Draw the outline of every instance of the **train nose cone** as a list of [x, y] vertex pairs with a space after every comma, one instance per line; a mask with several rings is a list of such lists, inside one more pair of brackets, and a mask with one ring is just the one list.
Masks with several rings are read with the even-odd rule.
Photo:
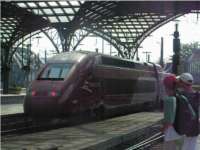
[[58, 106], [57, 103], [56, 98], [52, 97], [41, 97], [38, 96], [34, 97], [27, 97], [24, 104], [24, 112], [28, 115], [35, 117], [51, 117], [58, 116], [59, 112], [59, 110], [57, 106]]

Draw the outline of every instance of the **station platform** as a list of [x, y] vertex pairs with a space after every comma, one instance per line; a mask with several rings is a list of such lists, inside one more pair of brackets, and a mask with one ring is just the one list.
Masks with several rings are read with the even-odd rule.
[[33, 150], [37, 149], [44, 150], [54, 150], [52, 149], [59, 150], [107, 150], [124, 143], [129, 140], [135, 140], [149, 134], [154, 130], [152, 129], [158, 128], [157, 124], [162, 120], [163, 114], [159, 112], [143, 112], [139, 113], [123, 116], [109, 119], [92, 123], [69, 127], [48, 131], [17, 136], [3, 137], [1, 139], [1, 146], [2, 150], [20, 149], [21, 150]]
[[2, 105], [7, 104], [23, 104], [25, 96], [25, 93], [20, 93], [22, 94], [0, 94], [0, 98], [2, 98], [0, 100]]
[[1, 108], [1, 115], [6, 115], [10, 114], [23, 113], [23, 105], [25, 94], [26, 93], [23, 93], [19, 94], [0, 94]]
[[23, 113], [24, 112], [23, 108], [23, 104], [3, 104], [5, 105], [1, 105], [1, 115], [6, 115], [10, 114]]

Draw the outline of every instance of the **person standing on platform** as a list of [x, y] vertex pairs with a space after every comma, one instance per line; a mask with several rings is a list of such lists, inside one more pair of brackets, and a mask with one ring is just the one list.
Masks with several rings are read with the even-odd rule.
[[175, 129], [180, 135], [184, 135], [184, 142], [182, 148], [182, 150], [199, 150], [197, 147], [197, 141], [199, 133], [199, 106], [200, 96], [198, 92], [196, 92], [192, 89], [193, 79], [192, 75], [189, 73], [182, 73], [181, 75], [177, 77], [177, 89], [176, 93], [177, 103], [177, 107], [176, 116], [174, 124]]
[[176, 99], [175, 95], [176, 81], [176, 76], [172, 74], [164, 78], [163, 82], [165, 89], [166, 95], [163, 100], [164, 100], [164, 122], [163, 126], [164, 138], [164, 150], [177, 150], [178, 146], [176, 143], [181, 137], [175, 130], [173, 125], [174, 123], [175, 118], [176, 114]]

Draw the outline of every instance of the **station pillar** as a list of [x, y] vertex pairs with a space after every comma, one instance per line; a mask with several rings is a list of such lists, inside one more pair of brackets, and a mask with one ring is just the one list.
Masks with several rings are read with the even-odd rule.
[[180, 42], [178, 28], [178, 23], [177, 25], [176, 23], [175, 28], [173, 43], [173, 52], [174, 52], [173, 56], [172, 69], [172, 73], [176, 74], [177, 76], [178, 72], [178, 68], [180, 57]]
[[160, 56], [160, 64], [163, 68], [164, 67], [164, 63], [163, 50], [163, 37], [161, 37], [161, 43]]

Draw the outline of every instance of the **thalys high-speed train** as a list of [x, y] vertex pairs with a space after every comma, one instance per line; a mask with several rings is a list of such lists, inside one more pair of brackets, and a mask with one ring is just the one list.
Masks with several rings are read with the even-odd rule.
[[90, 111], [97, 115], [101, 115], [106, 112], [114, 112], [127, 110], [142, 109], [146, 106], [152, 104], [154, 105], [159, 98], [161, 93], [161, 81], [164, 74], [159, 66], [154, 64], [134, 62], [129, 60], [119, 58], [90, 52], [65, 52], [52, 57], [41, 69], [36, 78], [30, 85], [27, 91], [24, 103], [24, 113], [30, 116], [58, 116], [68, 115]]

